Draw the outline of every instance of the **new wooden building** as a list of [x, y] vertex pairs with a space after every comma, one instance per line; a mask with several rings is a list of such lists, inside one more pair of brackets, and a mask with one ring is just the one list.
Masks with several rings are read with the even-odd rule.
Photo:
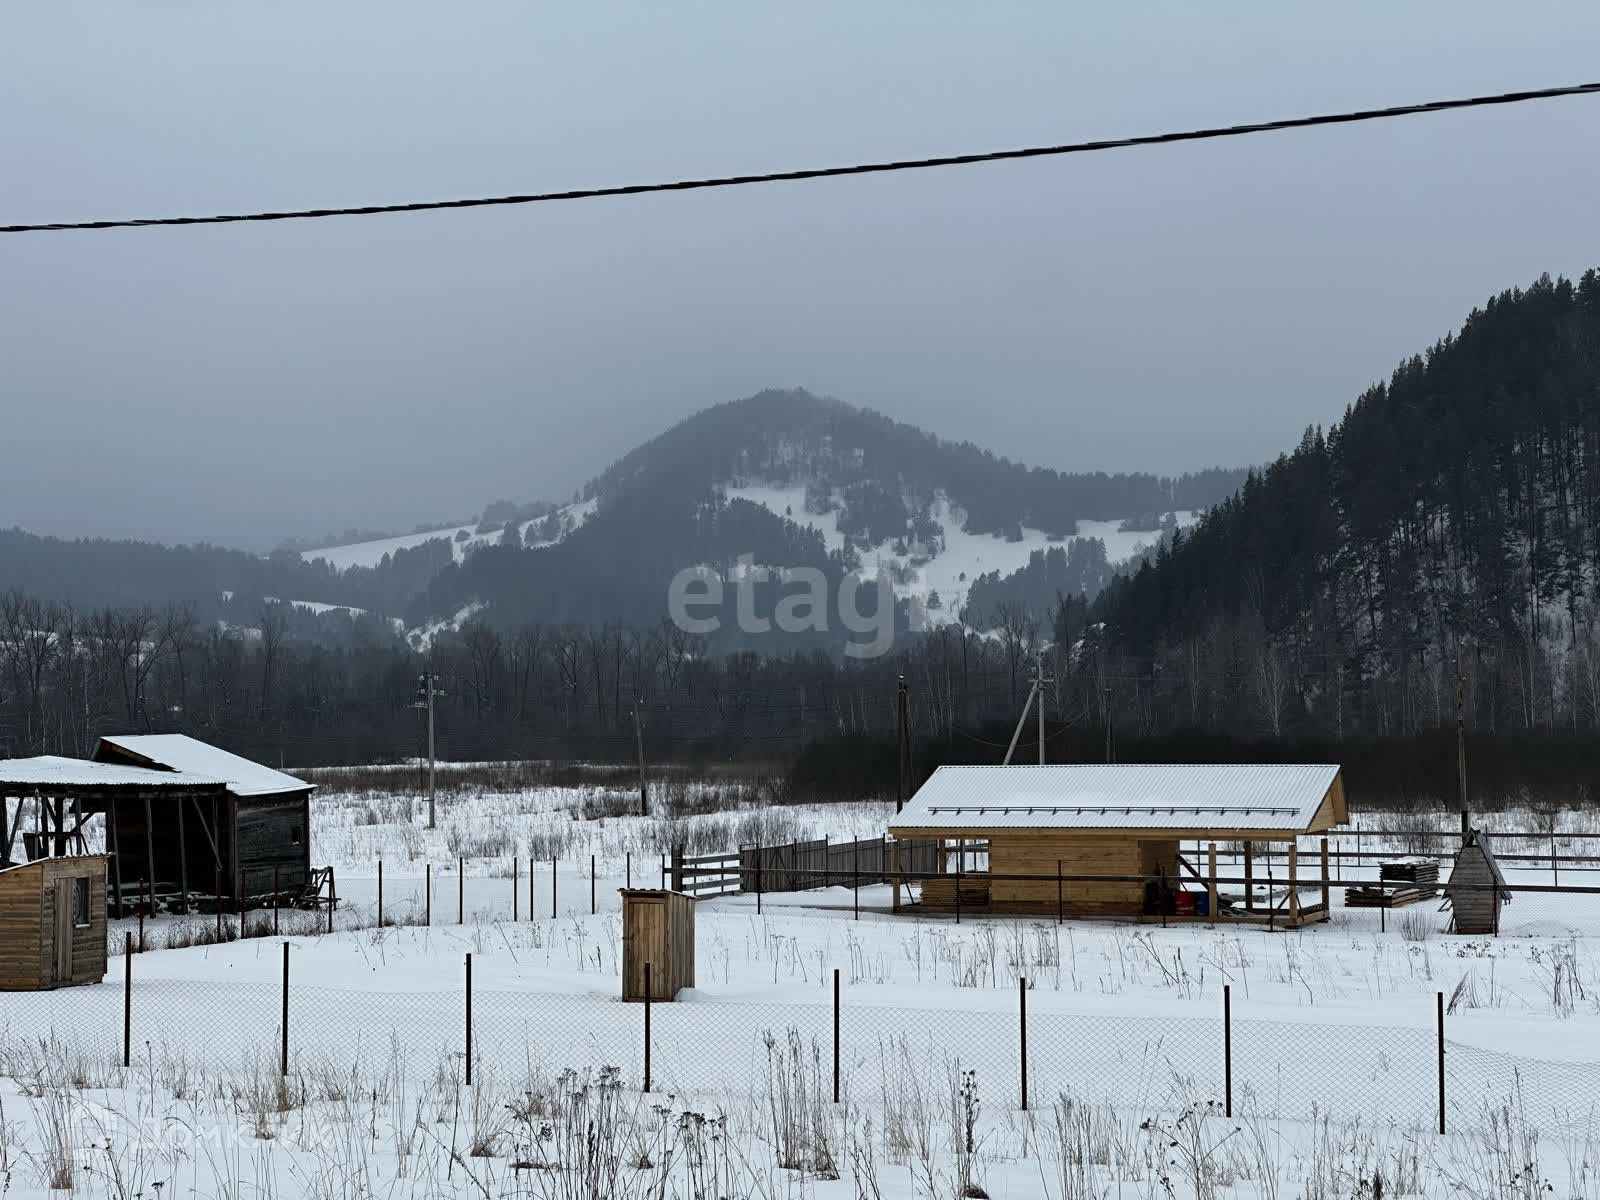
[[[1327, 918], [1325, 894], [1304, 900], [1300, 894], [1296, 842], [1346, 821], [1346, 807], [1339, 767], [1332, 765], [941, 766], [888, 825], [895, 839], [936, 838], [964, 843], [959, 870], [922, 883], [920, 903], [927, 908], [949, 910], [959, 901], [964, 910], [1080, 916], [1182, 917], [1176, 898], [1185, 886], [1200, 893], [1205, 914], [1294, 925]], [[1236, 899], [1206, 883], [1205, 864], [1189, 863], [1179, 855], [1183, 842], [1243, 843], [1248, 864], [1252, 847], [1260, 843], [1287, 844], [1287, 866], [1262, 899], [1257, 888], [1247, 887]], [[1060, 883], [1071, 876], [1122, 877]]]
[[0, 868], [0, 990], [36, 990], [99, 982], [106, 972], [106, 857], [100, 854], [54, 857]]

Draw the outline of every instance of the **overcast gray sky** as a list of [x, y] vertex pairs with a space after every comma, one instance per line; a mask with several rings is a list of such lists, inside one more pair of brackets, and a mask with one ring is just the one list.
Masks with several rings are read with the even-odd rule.
[[[394, 528], [476, 510], [493, 497], [560, 497], [637, 442], [701, 407], [771, 386], [806, 386], [1040, 466], [1166, 471], [1265, 460], [1450, 328], [1494, 290], [1599, 264], [1600, 97], [1233, 141], [860, 179], [534, 207], [244, 226], [0, 236], [0, 523], [51, 533], [215, 540], [252, 546], [354, 525]], [[1040, 4], [417, 4], [388, 1], [52, 3], [0, 9], [0, 221], [86, 219], [457, 197], [980, 150], [1586, 81], [1600, 76], [1600, 4], [1571, 2]]]

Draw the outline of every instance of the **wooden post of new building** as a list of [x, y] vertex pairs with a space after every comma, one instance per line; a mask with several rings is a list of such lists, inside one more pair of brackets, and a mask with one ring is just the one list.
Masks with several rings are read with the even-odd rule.
[[1208, 870], [1207, 888], [1208, 902], [1208, 919], [1213, 926], [1217, 919], [1218, 900], [1217, 879], [1217, 867], [1216, 844], [1212, 841], [1208, 846], [1207, 862]]
[[1299, 914], [1298, 879], [1297, 868], [1297, 844], [1294, 840], [1288, 844], [1287, 855], [1288, 887], [1288, 915], [1291, 922], [1297, 921]]
[[1329, 846], [1327, 837], [1321, 837], [1320, 842], [1321, 890], [1321, 903], [1325, 913], [1331, 913], [1331, 901], [1329, 877]]
[[1245, 885], [1245, 907], [1247, 911], [1254, 909], [1253, 876], [1253, 844], [1248, 840], [1243, 843], [1243, 870]]

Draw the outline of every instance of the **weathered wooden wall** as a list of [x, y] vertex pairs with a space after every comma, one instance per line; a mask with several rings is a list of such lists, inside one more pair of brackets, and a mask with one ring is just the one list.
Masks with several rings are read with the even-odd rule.
[[[105, 858], [96, 855], [40, 860], [0, 872], [0, 989], [39, 989], [100, 981], [105, 973], [107, 955], [106, 934]], [[67, 884], [61, 902], [71, 905], [71, 881], [82, 877], [89, 880], [88, 924], [72, 925], [70, 910], [67, 915], [72, 942], [68, 975], [62, 978], [56, 970], [56, 934], [58, 882]]]
[[236, 851], [241, 877], [240, 884], [245, 895], [264, 894], [272, 890], [275, 868], [280, 888], [285, 890], [303, 885], [309, 874], [309, 798], [303, 794], [289, 797], [240, 798], [236, 805]]

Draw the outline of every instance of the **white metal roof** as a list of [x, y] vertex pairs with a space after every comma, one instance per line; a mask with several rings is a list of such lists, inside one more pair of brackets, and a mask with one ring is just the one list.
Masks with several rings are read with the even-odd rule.
[[1337, 765], [1082, 765], [940, 766], [888, 826], [891, 832], [911, 832], [921, 829], [1196, 829], [1299, 830], [1308, 827], [1339, 771]]
[[186, 786], [216, 788], [225, 784], [224, 779], [189, 773], [107, 764], [58, 756], [40, 756], [28, 758], [0, 760], [0, 792], [14, 788], [28, 792], [53, 786], [76, 787], [159, 787]]
[[101, 742], [173, 771], [206, 776], [224, 782], [235, 796], [255, 796], [306, 790], [315, 786], [188, 736], [179, 734], [157, 734], [153, 735], [123, 735], [103, 737]]

